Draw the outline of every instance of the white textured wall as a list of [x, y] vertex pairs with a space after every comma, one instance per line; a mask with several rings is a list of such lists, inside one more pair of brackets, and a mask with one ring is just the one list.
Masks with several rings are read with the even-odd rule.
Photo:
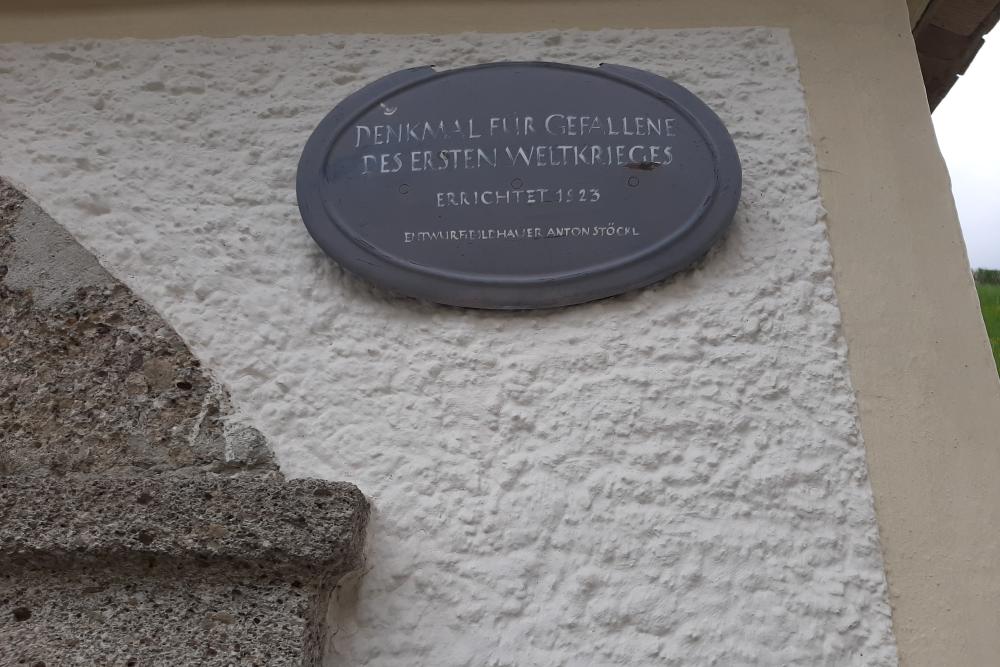
[[[833, 285], [812, 145], [792, 47], [782, 30], [743, 29], [411, 37], [349, 36], [96, 42], [35, 46], [0, 45], [0, 172], [16, 181], [165, 316], [231, 390], [238, 405], [267, 435], [287, 473], [356, 481], [378, 506], [370, 537], [370, 564], [356, 605], [336, 636], [330, 665], [890, 665], [896, 662], [876, 529]], [[549, 312], [493, 313], [443, 308], [389, 296], [343, 273], [312, 244], [295, 209], [294, 174], [300, 148], [319, 119], [345, 94], [391, 70], [428, 63], [446, 67], [503, 59], [545, 59], [593, 65], [603, 61], [638, 66], [675, 79], [701, 96], [728, 124], [744, 160], [745, 194], [733, 231], [702, 267], [665, 284], [602, 302]]]

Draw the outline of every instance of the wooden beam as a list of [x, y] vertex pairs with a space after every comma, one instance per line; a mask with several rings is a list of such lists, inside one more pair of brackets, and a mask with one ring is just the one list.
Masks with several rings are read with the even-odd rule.
[[[929, 107], [933, 110], [967, 68], [984, 42], [983, 36], [995, 26], [1000, 18], [1000, 0], [930, 0], [914, 27], [913, 35], [927, 93]], [[913, 11], [914, 5], [912, 1], [909, 5]]]

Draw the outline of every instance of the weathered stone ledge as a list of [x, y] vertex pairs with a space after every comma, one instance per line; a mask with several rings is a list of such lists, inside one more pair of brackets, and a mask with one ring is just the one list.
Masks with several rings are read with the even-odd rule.
[[351, 484], [302, 479], [287, 481], [252, 477], [178, 478], [99, 478], [95, 479], [9, 476], [0, 478], [0, 562], [26, 562], [41, 556], [63, 560], [154, 559], [209, 562], [221, 560], [268, 564], [273, 567], [314, 567], [344, 571], [355, 568], [360, 558], [368, 505], [360, 491]]
[[328, 631], [324, 622], [332, 593], [344, 577], [360, 569], [369, 505], [358, 489], [348, 483], [251, 477], [179, 478], [73, 478], [0, 476], [0, 647], [0, 665], [107, 664], [158, 665], [320, 665]]

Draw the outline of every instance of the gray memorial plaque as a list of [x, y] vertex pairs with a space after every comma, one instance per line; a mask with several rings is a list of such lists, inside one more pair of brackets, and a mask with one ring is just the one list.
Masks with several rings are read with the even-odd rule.
[[736, 148], [722, 122], [704, 103], [680, 85], [642, 70], [610, 65], [591, 68], [541, 62], [491, 64], [439, 72], [427, 67], [395, 72], [346, 97], [318, 126], [305, 146], [298, 168], [297, 191], [300, 212], [308, 230], [323, 250], [347, 269], [375, 283], [407, 295], [451, 305], [499, 309], [543, 308], [581, 303], [645, 286], [687, 267], [702, 257], [730, 224], [740, 198], [741, 170]]

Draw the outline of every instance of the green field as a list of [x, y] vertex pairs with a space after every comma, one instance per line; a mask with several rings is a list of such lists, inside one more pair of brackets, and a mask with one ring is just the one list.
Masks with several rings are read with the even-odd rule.
[[1000, 284], [992, 284], [976, 283], [977, 290], [987, 331], [991, 344], [998, 371], [1000, 371]]

